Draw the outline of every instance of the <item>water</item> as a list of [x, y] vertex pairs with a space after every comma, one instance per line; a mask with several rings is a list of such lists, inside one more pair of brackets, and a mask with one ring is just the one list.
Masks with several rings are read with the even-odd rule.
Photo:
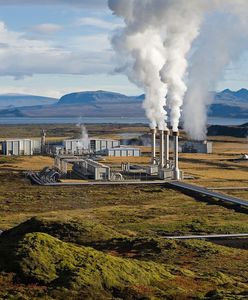
[[[63, 118], [65, 117], [53, 117], [43, 118], [21, 117], [2, 117], [0, 120], [0, 124], [12, 125], [35, 124], [76, 124], [79, 122], [79, 118], [75, 117]], [[123, 124], [136, 124], [138, 123], [143, 124], [147, 124], [150, 122], [144, 117], [139, 117], [135, 118], [131, 117], [86, 117], [84, 118], [80, 118], [80, 122], [84, 124], [100, 124], [104, 123]], [[230, 118], [214, 117], [210, 117], [207, 122], [211, 125], [240, 125], [248, 122], [248, 119]]]

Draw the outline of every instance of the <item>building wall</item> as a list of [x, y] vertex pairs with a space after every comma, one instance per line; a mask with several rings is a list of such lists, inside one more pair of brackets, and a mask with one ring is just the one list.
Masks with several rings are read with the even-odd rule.
[[13, 140], [7, 140], [2, 142], [2, 146], [3, 154], [6, 155], [13, 155], [17, 156], [22, 155], [33, 155], [34, 151], [34, 145], [33, 140], [27, 139], [17, 139]]
[[141, 156], [141, 152], [140, 149], [136, 148], [115, 148], [111, 149], [106, 149], [105, 153], [107, 156], [116, 157], [139, 157]]
[[109, 167], [91, 160], [90, 159], [86, 159], [85, 161], [75, 163], [77, 171], [79, 171], [85, 176], [90, 176], [92, 179], [97, 180], [109, 180], [110, 178], [110, 169]]
[[9, 139], [2, 142], [1, 141], [2, 147], [2, 151], [3, 155], [13, 155], [17, 156], [26, 155], [40, 154], [41, 152], [41, 141], [39, 140], [25, 139]]
[[115, 148], [120, 146], [120, 141], [116, 140], [102, 139], [90, 139], [90, 146], [91, 150], [98, 152], [103, 150], [108, 149]]
[[195, 141], [189, 141], [185, 143], [184, 143], [182, 147], [182, 152], [185, 153], [204, 153], [211, 154], [213, 151], [212, 146], [212, 142], [200, 141], [199, 142]]

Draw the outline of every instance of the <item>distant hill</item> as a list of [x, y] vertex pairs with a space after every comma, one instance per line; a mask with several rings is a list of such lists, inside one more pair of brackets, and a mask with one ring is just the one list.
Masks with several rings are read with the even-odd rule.
[[216, 101], [222, 101], [230, 103], [231, 101], [233, 104], [242, 103], [248, 103], [248, 90], [246, 89], [241, 89], [235, 92], [236, 91], [231, 91], [230, 89], [226, 89], [221, 92], [216, 93], [215, 98]]
[[231, 126], [213, 125], [208, 127], [208, 135], [211, 136], [231, 136], [240, 138], [244, 138], [248, 137], [248, 123], [245, 123], [245, 124], [237, 126]]
[[[119, 93], [103, 91], [87, 91], [85, 92], [73, 93], [63, 96], [58, 102], [56, 99], [36, 96], [14, 95], [13, 96], [9, 95], [9, 98], [4, 100], [9, 106], [0, 109], [0, 116], [9, 117], [19, 116], [28, 117], [99, 117], [144, 117], [145, 113], [142, 107], [142, 103], [144, 99], [144, 95], [134, 96], [128, 96]], [[214, 93], [215, 101], [209, 108], [209, 115], [217, 117], [248, 118], [248, 90], [242, 89], [236, 92], [233, 92], [227, 89], [221, 92]], [[0, 105], [1, 103], [1, 95], [0, 97]]]
[[30, 106], [41, 105], [51, 105], [57, 103], [58, 99], [53, 98], [49, 97], [36, 96], [32, 95], [14, 94], [4, 94], [0, 95], [0, 109], [13, 108]]
[[124, 102], [128, 103], [132, 103], [135, 101], [143, 102], [143, 97], [127, 96], [119, 93], [103, 91], [99, 90], [101, 91], [89, 92], [90, 91], [75, 93], [69, 94], [64, 96], [59, 100], [58, 105], [70, 105], [93, 104], [112, 103], [120, 103]]

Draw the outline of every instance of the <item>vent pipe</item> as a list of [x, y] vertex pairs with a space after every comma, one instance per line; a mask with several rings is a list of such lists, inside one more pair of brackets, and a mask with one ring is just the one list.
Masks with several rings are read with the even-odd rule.
[[160, 167], [163, 168], [164, 168], [164, 164], [165, 166], [164, 161], [165, 156], [164, 149], [165, 144], [164, 141], [164, 130], [160, 130]]
[[152, 133], [151, 138], [151, 162], [152, 164], [156, 164], [156, 129], [152, 129], [151, 132]]
[[167, 169], [168, 167], [169, 169], [169, 146], [170, 148], [169, 139], [170, 134], [169, 130], [165, 130], [164, 135], [165, 135], [164, 142], [164, 163]]
[[173, 175], [173, 179], [176, 180], [180, 180], [180, 172], [178, 162], [178, 146], [179, 132], [173, 132], [174, 148], [174, 158]]

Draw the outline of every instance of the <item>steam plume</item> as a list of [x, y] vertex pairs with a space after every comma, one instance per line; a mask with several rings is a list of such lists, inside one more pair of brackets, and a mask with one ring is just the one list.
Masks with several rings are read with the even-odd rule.
[[198, 39], [195, 52], [192, 56], [189, 70], [188, 91], [185, 97], [183, 110], [184, 128], [192, 138], [198, 140], [205, 139], [206, 135], [207, 113], [208, 108], [214, 100], [214, 94], [209, 91], [216, 91], [216, 85], [219, 79], [223, 77], [225, 68], [240, 58], [248, 43], [246, 42], [247, 38], [248, 30], [246, 18], [244, 18], [244, 11], [247, 11], [248, 5], [241, 1], [240, 4], [247, 5], [246, 10], [242, 11], [241, 7], [231, 6], [227, 6], [219, 12], [213, 14], [203, 26], [201, 34]]
[[78, 122], [77, 127], [80, 127], [81, 131], [81, 134], [80, 139], [78, 145], [79, 148], [82, 149], [86, 150], [89, 149], [90, 140], [89, 139], [88, 133], [86, 128], [83, 124], [79, 123]]
[[[174, 131], [178, 130], [182, 106], [184, 101], [184, 121], [185, 127], [190, 136], [196, 139], [202, 139], [206, 134], [207, 107], [211, 101], [208, 95], [209, 90], [214, 88], [224, 69], [232, 61], [238, 59], [244, 48], [243, 40], [247, 32], [247, 13], [248, 4], [246, 0], [134, 0], [109, 0], [109, 7], [117, 15], [123, 18], [125, 27], [116, 32], [112, 42], [122, 64], [118, 71], [126, 73], [129, 79], [144, 89], [146, 95], [143, 107], [151, 123], [151, 127], [159, 126], [160, 130], [167, 126], [166, 119], [165, 104], [170, 111], [170, 121]], [[215, 23], [207, 27], [205, 20], [215, 15]], [[189, 57], [191, 63], [188, 71]]]

